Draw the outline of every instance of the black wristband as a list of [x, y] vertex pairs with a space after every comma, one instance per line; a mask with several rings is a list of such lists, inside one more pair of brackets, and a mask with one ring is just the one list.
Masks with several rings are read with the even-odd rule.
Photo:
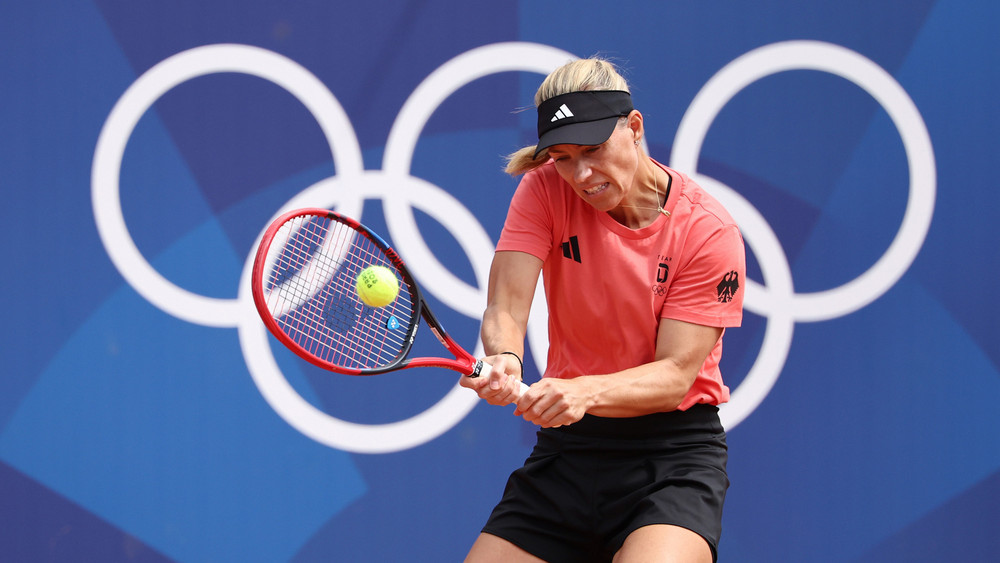
[[522, 360], [521, 359], [516, 353], [509, 351], [505, 351], [507, 352], [501, 352], [501, 354], [505, 354], [514, 356], [517, 360], [520, 368], [522, 377], [523, 377], [523, 369], [524, 369]]

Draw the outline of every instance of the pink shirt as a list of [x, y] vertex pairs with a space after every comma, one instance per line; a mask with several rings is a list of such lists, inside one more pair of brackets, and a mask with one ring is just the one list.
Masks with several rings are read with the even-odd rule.
[[[652, 224], [633, 231], [586, 203], [561, 179], [551, 161], [524, 176], [513, 197], [497, 250], [526, 252], [543, 260], [543, 278], [549, 313], [549, 350], [545, 377], [572, 378], [580, 375], [612, 373], [654, 361], [659, 318], [669, 318], [714, 327], [733, 327], [741, 325], [745, 264], [744, 243], [736, 224], [724, 208], [686, 175], [661, 166], [673, 179], [666, 207], [670, 217], [660, 215]], [[728, 401], [729, 393], [718, 367], [723, 344], [720, 337], [679, 408], [683, 410], [697, 403], [719, 404]]]

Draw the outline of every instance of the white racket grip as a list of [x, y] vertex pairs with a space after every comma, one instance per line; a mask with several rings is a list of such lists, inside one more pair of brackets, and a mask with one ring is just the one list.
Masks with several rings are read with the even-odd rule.
[[[477, 377], [484, 377], [488, 378], [492, 371], [492, 365], [487, 362], [481, 361], [482, 367]], [[518, 397], [522, 396], [529, 388], [522, 380], [519, 384]]]

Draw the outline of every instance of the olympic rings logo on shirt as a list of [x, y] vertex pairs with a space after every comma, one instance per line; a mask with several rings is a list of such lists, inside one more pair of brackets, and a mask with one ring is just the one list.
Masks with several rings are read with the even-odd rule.
[[[714, 76], [696, 96], [679, 126], [669, 164], [689, 174], [723, 202], [739, 224], [760, 265], [765, 285], [747, 279], [746, 309], [767, 318], [763, 343], [756, 361], [721, 412], [725, 426], [732, 429], [756, 409], [778, 379], [790, 348], [795, 323], [827, 320], [858, 310], [885, 293], [906, 272], [923, 243], [933, 211], [936, 185], [933, 151], [922, 119], [908, 95], [890, 75], [863, 56], [835, 45], [802, 40], [764, 46], [736, 59]], [[391, 239], [422, 285], [432, 290], [445, 306], [471, 318], [479, 318], [485, 301], [486, 282], [494, 248], [488, 233], [464, 205], [445, 190], [410, 174], [411, 159], [421, 132], [435, 109], [450, 95], [469, 82], [494, 73], [520, 71], [547, 74], [575, 55], [543, 44], [512, 42], [482, 46], [457, 56], [431, 73], [406, 100], [387, 137], [382, 170], [365, 170], [357, 137], [342, 106], [322, 82], [295, 61], [259, 47], [228, 44], [203, 46], [176, 54], [150, 68], [125, 91], [107, 118], [96, 144], [92, 173], [92, 203], [100, 237], [111, 260], [128, 283], [151, 304], [183, 321], [211, 327], [236, 328], [249, 372], [264, 399], [287, 423], [314, 440], [334, 448], [361, 453], [387, 453], [419, 446], [450, 430], [480, 402], [476, 395], [456, 385], [434, 405], [412, 418], [387, 424], [361, 424], [339, 420], [304, 400], [287, 381], [275, 361], [264, 327], [255, 314], [249, 289], [252, 252], [246, 258], [236, 299], [213, 298], [189, 292], [163, 277], [141, 254], [127, 229], [121, 206], [119, 180], [125, 147], [142, 115], [162, 96], [185, 81], [214, 73], [235, 72], [263, 78], [287, 90], [313, 115], [330, 147], [337, 174], [309, 186], [275, 212], [274, 217], [290, 209], [309, 206], [333, 208], [359, 218], [365, 199], [381, 199]], [[867, 90], [887, 111], [903, 137], [911, 178], [907, 211], [898, 234], [883, 257], [864, 274], [838, 288], [810, 294], [795, 294], [787, 259], [772, 229], [756, 208], [730, 188], [697, 172], [697, 159], [706, 131], [725, 103], [751, 82], [784, 70], [816, 69], [842, 76]], [[454, 276], [435, 256], [422, 237], [412, 212], [417, 207], [449, 230], [468, 257], [475, 273], [475, 287]], [[547, 314], [539, 285], [526, 337], [539, 364], [545, 361]]]

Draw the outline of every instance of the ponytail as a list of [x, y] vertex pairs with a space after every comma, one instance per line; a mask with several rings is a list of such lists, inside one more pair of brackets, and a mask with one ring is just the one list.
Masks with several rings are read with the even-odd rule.
[[537, 168], [549, 160], [549, 158], [547, 150], [541, 152], [536, 159], [533, 157], [536, 150], [536, 145], [522, 148], [506, 157], [507, 163], [504, 171], [511, 176], [519, 176]]

